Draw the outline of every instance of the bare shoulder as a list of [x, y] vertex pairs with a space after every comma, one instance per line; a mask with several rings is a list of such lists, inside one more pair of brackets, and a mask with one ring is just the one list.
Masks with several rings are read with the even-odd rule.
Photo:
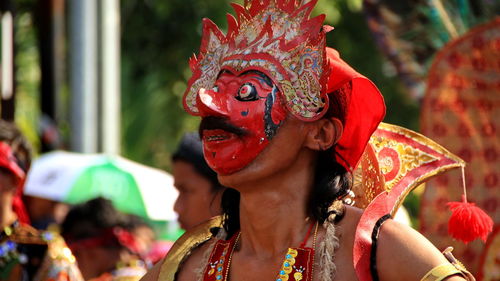
[[[393, 220], [387, 220], [381, 227], [377, 244], [377, 254], [376, 258], [378, 273], [380, 280], [390, 281], [395, 280], [421, 280], [429, 270], [439, 265], [449, 263], [438, 249], [420, 233], [408, 226], [399, 223]], [[466, 280], [460, 277], [452, 277], [444, 280]]]
[[352, 248], [354, 244], [354, 240], [355, 236], [354, 234], [356, 231], [357, 226], [363, 214], [363, 210], [356, 207], [346, 205], [345, 213], [343, 217], [338, 224], [338, 228], [340, 239], [341, 246], [346, 246], [344, 247], [352, 252]]

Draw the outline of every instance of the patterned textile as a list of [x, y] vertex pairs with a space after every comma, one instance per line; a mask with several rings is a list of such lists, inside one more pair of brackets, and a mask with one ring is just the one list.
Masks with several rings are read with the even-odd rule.
[[[6, 227], [3, 233], [0, 234], [0, 280], [24, 280], [47, 281], [84, 281], [76, 264], [75, 258], [65, 243], [63, 238], [57, 234], [49, 231], [39, 231], [26, 224], [16, 222], [10, 227]], [[39, 268], [35, 260], [41, 260], [43, 253], [45, 257]]]
[[[446, 145], [448, 149], [466, 161], [465, 176], [469, 201], [475, 203], [489, 214], [497, 227], [500, 221], [499, 203], [500, 191], [500, 109], [500, 18], [474, 29], [467, 34], [446, 46], [436, 57], [428, 78], [428, 87], [422, 108], [421, 127], [423, 133], [438, 142]], [[454, 171], [429, 182], [422, 198], [420, 219], [421, 223], [420, 231], [425, 235], [440, 249], [452, 244], [455, 249], [455, 253], [474, 274], [478, 274], [478, 268], [485, 246], [481, 241], [474, 241], [466, 246], [457, 241], [452, 241], [447, 234], [447, 223], [450, 215], [445, 202], [459, 201], [462, 193], [462, 180], [459, 171]], [[500, 265], [497, 258], [497, 270]]]
[[372, 254], [366, 250], [376, 245], [376, 241], [371, 238], [373, 233], [386, 218], [394, 215], [406, 196], [416, 187], [430, 178], [451, 169], [460, 167], [464, 164], [462, 160], [428, 138], [422, 135], [404, 128], [389, 124], [381, 123], [373, 135], [357, 169], [354, 174], [354, 187], [350, 197], [351, 203], [365, 209], [356, 230], [353, 253], [354, 259], [354, 264], [359, 279], [365, 281], [372, 280], [373, 271], [376, 267], [376, 251]]
[[47, 281], [83, 281], [83, 277], [76, 264], [76, 260], [71, 251], [67, 246], [64, 240], [60, 235], [50, 232], [43, 232], [43, 236], [47, 243], [47, 251], [43, 263], [34, 280]]

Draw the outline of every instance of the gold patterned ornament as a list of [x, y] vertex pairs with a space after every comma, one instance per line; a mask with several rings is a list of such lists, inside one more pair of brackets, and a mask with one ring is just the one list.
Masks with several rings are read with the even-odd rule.
[[[385, 123], [381, 123], [373, 135], [353, 175], [354, 182], [352, 192], [347, 198], [347, 203], [364, 209], [380, 194], [393, 194], [396, 199], [395, 204], [390, 211], [390, 215], [394, 215], [406, 196], [416, 187], [430, 178], [445, 171], [465, 165], [462, 159], [451, 153], [430, 139], [420, 134], [405, 128]], [[395, 186], [399, 186], [396, 193], [391, 192]]]
[[208, 273], [209, 275], [213, 275], [215, 273], [215, 269], [219, 261], [217, 261], [213, 263], [210, 263], [210, 266], [211, 268]]
[[293, 276], [296, 281], [299, 281], [303, 279], [303, 273], [305, 269], [304, 267], [300, 266], [298, 268], [294, 266], [293, 266], [296, 272], [295, 272]]
[[[465, 165], [464, 161], [430, 139], [420, 134], [398, 126], [381, 123], [373, 135], [362, 159], [368, 157], [365, 161], [361, 161], [354, 175], [354, 181], [365, 178], [363, 173], [376, 176], [383, 175], [383, 180], [377, 177], [375, 181], [366, 181], [369, 185], [365, 187], [364, 182], [355, 182], [356, 189], [349, 199], [355, 204], [359, 202], [364, 203], [361, 207], [365, 209], [356, 230], [353, 254], [354, 264], [358, 278], [362, 280], [371, 280], [370, 265], [370, 255], [365, 254], [366, 249], [372, 248], [371, 234], [376, 224], [380, 219], [389, 215], [393, 217], [405, 198], [412, 190], [432, 177], [451, 169], [461, 167]], [[355, 174], [361, 172], [361, 176]]]

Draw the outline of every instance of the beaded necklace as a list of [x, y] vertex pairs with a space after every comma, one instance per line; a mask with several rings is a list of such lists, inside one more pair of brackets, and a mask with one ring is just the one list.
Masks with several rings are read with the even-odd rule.
[[[313, 238], [313, 243], [312, 247], [306, 247], [306, 245], [314, 224], [311, 224], [304, 240], [298, 248], [288, 248], [288, 249], [283, 262], [275, 280], [278, 281], [286, 281], [290, 280], [301, 281], [312, 281], [314, 264], [314, 253], [316, 245], [316, 239], [317, 235], [318, 223], [316, 223]], [[239, 232], [228, 240], [221, 240], [217, 241], [213, 249], [203, 276], [203, 281], [228, 281], [229, 269], [231, 264], [232, 256], [240, 238], [241, 232]]]

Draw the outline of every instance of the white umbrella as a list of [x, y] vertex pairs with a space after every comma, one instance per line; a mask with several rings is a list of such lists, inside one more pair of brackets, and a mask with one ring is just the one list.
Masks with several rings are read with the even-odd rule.
[[176, 215], [173, 206], [178, 193], [173, 186], [173, 179], [171, 175], [161, 170], [142, 165], [118, 156], [112, 156], [100, 154], [85, 154], [57, 151], [46, 154], [35, 160], [29, 173], [25, 187], [25, 194], [71, 204], [79, 203], [100, 196], [110, 199], [117, 208], [123, 212], [132, 213], [153, 220], [176, 220]]

